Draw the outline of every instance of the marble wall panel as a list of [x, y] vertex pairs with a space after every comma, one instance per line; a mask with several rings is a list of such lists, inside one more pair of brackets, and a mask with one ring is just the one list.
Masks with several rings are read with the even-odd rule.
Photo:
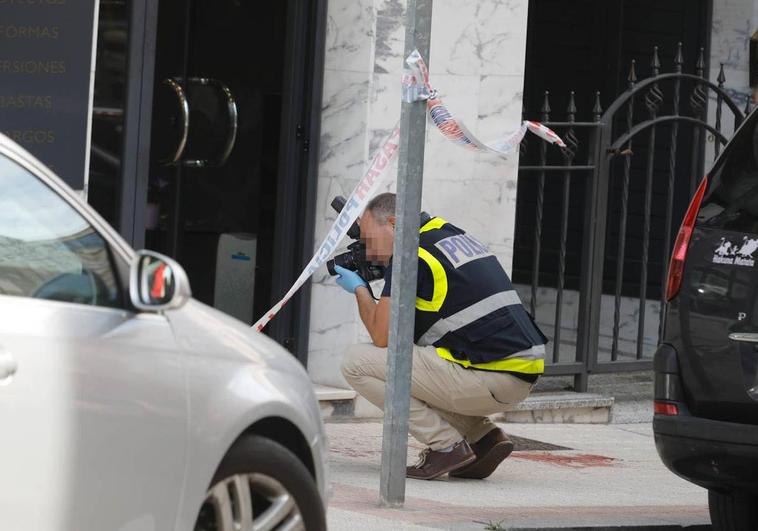
[[[750, 0], [714, 0], [713, 5], [709, 79], [715, 82], [719, 74], [720, 67], [723, 63], [726, 80], [725, 89], [743, 110], [751, 92], [749, 85], [749, 39], [758, 29], [758, 3]], [[722, 125], [724, 134], [729, 138], [734, 131], [732, 113], [725, 109], [723, 114]], [[715, 157], [713, 136], [709, 134], [705, 154], [705, 168], [709, 169]], [[708, 111], [709, 123], [715, 123], [716, 107], [716, 95], [711, 92]]]
[[374, 57], [376, 18], [376, 13], [373, 0], [351, 0], [349, 1], [330, 2], [328, 7], [325, 58], [325, 66], [327, 70], [351, 71], [363, 73], [369, 71]]
[[455, 75], [523, 75], [525, 60], [528, 0], [483, 0], [462, 2], [455, 0], [437, 0], [434, 5], [431, 53], [431, 73], [445, 73]]

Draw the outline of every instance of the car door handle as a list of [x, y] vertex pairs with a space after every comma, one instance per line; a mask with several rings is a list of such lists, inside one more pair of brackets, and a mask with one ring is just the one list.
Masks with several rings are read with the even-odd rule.
[[14, 357], [9, 353], [1, 349], [0, 350], [0, 383], [4, 380], [9, 378], [15, 374], [18, 368], [18, 365]]
[[758, 343], [758, 333], [730, 333], [728, 337], [731, 340], [741, 342]]

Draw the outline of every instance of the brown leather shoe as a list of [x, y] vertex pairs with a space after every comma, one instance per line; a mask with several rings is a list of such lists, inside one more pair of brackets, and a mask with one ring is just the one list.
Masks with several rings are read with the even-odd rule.
[[461, 468], [450, 474], [451, 477], [477, 479], [483, 479], [491, 475], [501, 462], [507, 458], [513, 450], [514, 445], [502, 429], [496, 428], [489, 432], [479, 441], [470, 445], [476, 456], [476, 460], [468, 466]]
[[434, 451], [428, 448], [421, 452], [420, 457], [420, 461], [415, 465], [406, 467], [406, 473], [407, 477], [417, 479], [429, 480], [437, 478], [447, 473], [452, 472], [468, 465], [476, 459], [476, 455], [466, 441], [462, 440], [454, 445], [451, 451], [447, 452]]

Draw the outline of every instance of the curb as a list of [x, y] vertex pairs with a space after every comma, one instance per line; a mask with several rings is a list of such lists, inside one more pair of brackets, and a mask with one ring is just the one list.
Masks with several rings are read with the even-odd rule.
[[[630, 525], [608, 526], [592, 526], [570, 527], [501, 527], [499, 531], [712, 531], [711, 525], [704, 525], [684, 526], [672, 524], [673, 525]], [[491, 529], [499, 529], [497, 528], [488, 528]]]

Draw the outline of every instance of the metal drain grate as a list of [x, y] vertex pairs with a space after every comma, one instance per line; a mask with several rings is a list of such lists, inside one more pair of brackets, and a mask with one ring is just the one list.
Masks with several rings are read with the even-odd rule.
[[514, 444], [514, 451], [556, 451], [573, 450], [570, 448], [553, 444], [512, 435], [508, 435]]

